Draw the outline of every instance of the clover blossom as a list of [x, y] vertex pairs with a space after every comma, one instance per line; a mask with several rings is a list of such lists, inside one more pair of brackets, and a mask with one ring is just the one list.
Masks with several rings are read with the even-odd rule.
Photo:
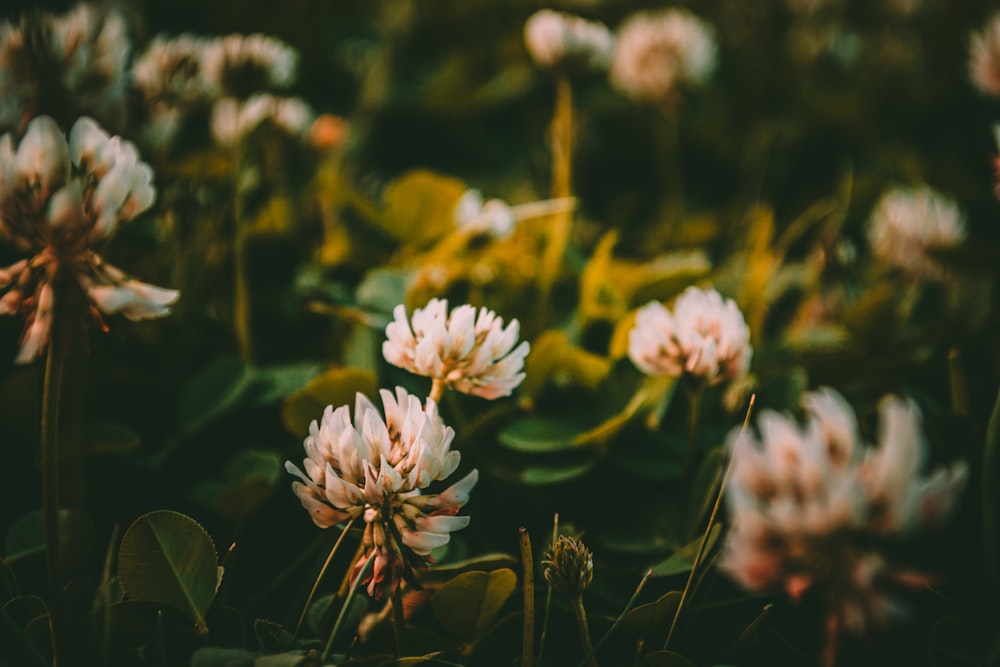
[[573, 597], [582, 595], [593, 579], [593, 555], [581, 540], [560, 534], [547, 549], [542, 560], [543, 576], [556, 592]]
[[124, 119], [128, 67], [131, 46], [123, 17], [115, 11], [100, 11], [87, 4], [80, 4], [66, 14], [60, 15], [44, 12], [26, 13], [17, 24], [6, 22], [0, 24], [0, 129], [22, 131], [32, 117], [44, 114], [54, 117], [67, 124], [82, 115], [96, 116], [106, 123], [121, 124]]
[[432, 299], [424, 308], [415, 310], [411, 318], [407, 317], [405, 306], [399, 305], [393, 310], [394, 320], [386, 326], [387, 339], [383, 344], [383, 355], [388, 362], [416, 374], [432, 378], [443, 386], [492, 400], [509, 394], [521, 383], [525, 376], [521, 370], [531, 345], [524, 340], [515, 348], [519, 335], [519, 322], [514, 318], [505, 328], [502, 318], [486, 308], [477, 309], [469, 304], [460, 306], [449, 313], [447, 299]]
[[807, 420], [803, 426], [788, 416], [765, 410], [757, 420], [759, 436], [736, 429], [730, 433], [727, 444], [734, 458], [727, 496], [731, 525], [719, 566], [747, 589], [758, 591], [781, 587], [795, 600], [812, 587], [826, 591], [835, 602], [830, 612], [846, 630], [859, 634], [872, 625], [882, 625], [903, 611], [891, 596], [891, 588], [926, 581], [925, 576], [891, 566], [877, 550], [878, 540], [906, 534], [943, 520], [952, 509], [969, 472], [964, 462], [936, 470], [927, 478], [919, 474], [926, 455], [919, 410], [913, 402], [887, 396], [880, 404], [880, 427], [877, 447], [866, 448], [861, 441], [854, 412], [839, 393], [825, 387], [804, 397]]
[[0, 314], [24, 313], [27, 323], [16, 362], [28, 363], [43, 350], [49, 340], [55, 303], [69, 295], [66, 290], [81, 289], [90, 305], [90, 315], [104, 327], [98, 311], [109, 314], [120, 313], [133, 320], [159, 317], [169, 313], [169, 305], [176, 301], [180, 293], [135, 281], [104, 261], [94, 248], [111, 236], [122, 222], [127, 222], [150, 207], [155, 197], [152, 168], [139, 160], [135, 147], [129, 142], [108, 135], [90, 118], [80, 118], [72, 127], [67, 138], [52, 119], [42, 115], [32, 120], [16, 149], [10, 133], [0, 137], [0, 235], [26, 257], [0, 270], [0, 289], [7, 290], [0, 300]]
[[[367, 397], [357, 393], [352, 420], [349, 406], [327, 407], [320, 422], [313, 421], [304, 443], [306, 455], [302, 470], [289, 461], [285, 470], [298, 477], [292, 488], [316, 525], [324, 529], [345, 520], [362, 517], [366, 524], [363, 540], [364, 550], [375, 557], [373, 570], [366, 578], [369, 593], [378, 598], [388, 588], [395, 590], [402, 578], [409, 578], [413, 568], [429, 563], [431, 550], [449, 543], [450, 533], [469, 525], [469, 516], [454, 516], [466, 502], [479, 474], [474, 470], [439, 494], [421, 495], [431, 483], [448, 477], [458, 468], [460, 453], [449, 449], [455, 432], [442, 422], [433, 399], [425, 405], [400, 386], [394, 392], [380, 390], [385, 419]], [[355, 576], [362, 570], [364, 559], [360, 560]]]
[[930, 253], [936, 249], [946, 249], [960, 244], [965, 238], [966, 232], [961, 213], [953, 201], [926, 187], [913, 189], [897, 188], [889, 191], [880, 198], [872, 212], [868, 230], [868, 238], [873, 252], [878, 258], [895, 267], [911, 278], [931, 280], [944, 280], [948, 273]]
[[455, 223], [457, 228], [485, 232], [496, 238], [501, 239], [509, 237], [515, 228], [517, 223], [514, 211], [507, 203], [500, 199], [495, 198], [484, 201], [482, 194], [478, 189], [468, 189], [455, 205], [454, 214]]
[[710, 77], [715, 68], [717, 51], [713, 30], [708, 24], [686, 10], [672, 8], [655, 12], [639, 12], [627, 19], [619, 29], [617, 41], [610, 68], [610, 79], [613, 85], [634, 99], [665, 103], [675, 96], [679, 84], [701, 85]]
[[524, 35], [526, 47], [533, 60], [539, 65], [546, 68], [569, 67], [575, 66], [597, 70], [606, 70], [610, 63], [615, 43], [615, 36], [604, 24], [586, 20], [577, 16], [545, 9], [535, 13], [525, 22]]
[[691, 285], [676, 299], [672, 312], [659, 302], [650, 302], [637, 312], [635, 324], [629, 334], [628, 356], [638, 368], [648, 375], [689, 376], [713, 384], [746, 376], [752, 354], [749, 329], [740, 310], [732, 299], [724, 299], [716, 290], [702, 290]]
[[234, 34], [213, 40], [207, 45], [203, 53], [203, 75], [220, 96], [231, 96], [239, 98], [246, 98], [260, 91], [288, 87], [296, 77], [299, 57], [297, 51], [276, 38], [257, 33], [248, 35]]

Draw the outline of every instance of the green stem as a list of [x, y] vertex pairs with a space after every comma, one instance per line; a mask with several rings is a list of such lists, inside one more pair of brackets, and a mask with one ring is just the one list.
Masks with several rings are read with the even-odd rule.
[[[551, 584], [548, 584], [543, 619], [543, 623], [539, 640], [539, 647], [537, 657], [537, 661], [541, 663], [544, 650], [544, 646], [547, 635], [547, 631], [549, 619], [553, 592]], [[555, 543], [558, 536], [559, 514], [555, 512], [553, 520], [553, 524], [551, 540], [550, 544]]]
[[587, 657], [584, 662], [590, 667], [598, 667], [598, 665], [591, 639], [589, 625], [583, 601], [583, 595], [576, 595], [573, 601], [573, 609], [576, 617], [583, 653]]
[[297, 638], [308, 611], [324, 575], [340, 546], [356, 519], [351, 519], [342, 530], [317, 576], [313, 586], [307, 598], [293, 634], [293, 638]]
[[[573, 103], [571, 83], [568, 75], [564, 72], [555, 72], [555, 105], [551, 127], [552, 165], [552, 198], [563, 198], [572, 196]], [[539, 308], [546, 309], [550, 291], [558, 276], [569, 235], [572, 216], [572, 210], [564, 210], [553, 214], [540, 267], [540, 286], [543, 298], [539, 300]]]
[[353, 599], [361, 582], [364, 578], [368, 569], [374, 561], [377, 552], [373, 550], [359, 573], [352, 583], [348, 594], [345, 599], [328, 639], [327, 643], [321, 656], [321, 662], [325, 662], [332, 648], [333, 643], [342, 623], [348, 612]]
[[41, 459], [43, 518], [45, 541], [45, 558], [49, 592], [49, 618], [53, 655], [53, 667], [58, 664], [60, 651], [61, 595], [59, 513], [59, 484], [58, 429], [61, 385], [64, 362], [60, 340], [57, 335], [58, 327], [53, 328], [47, 351], [43, 389], [41, 423]]
[[535, 618], [534, 601], [533, 561], [530, 538], [527, 529], [521, 527], [519, 531], [519, 541], [522, 560], [523, 580], [523, 617], [522, 640], [522, 652], [521, 667], [532, 667], [533, 663], [534, 625]]
[[401, 660], [406, 654], [405, 642], [405, 616], [402, 601], [402, 590], [401, 586], [394, 586], [392, 590], [391, 601], [393, 620], [393, 627], [396, 646], [396, 657]]
[[[700, 541], [692, 566], [665, 640], [662, 650], [667, 650], [676, 627], [680, 614], [690, 590], [696, 573], [705, 553], [707, 543], [719, 511], [727, 482], [738, 450], [734, 448], [721, 480], [712, 510], [705, 530]], [[746, 432], [755, 402], [756, 394], [751, 394], [747, 410], [741, 431], [741, 435]]]
[[688, 433], [688, 440], [685, 458], [684, 468], [686, 477], [692, 472], [697, 456], [697, 429], [699, 421], [702, 398], [704, 391], [704, 384], [699, 380], [697, 384], [689, 388], [688, 394], [689, 398]]
[[663, 199], [660, 204], [659, 221], [671, 225], [677, 222], [684, 208], [683, 181], [681, 166], [678, 114], [672, 110], [656, 110], [653, 121], [656, 140], [654, 148], [656, 152], [655, 163], [662, 191]]

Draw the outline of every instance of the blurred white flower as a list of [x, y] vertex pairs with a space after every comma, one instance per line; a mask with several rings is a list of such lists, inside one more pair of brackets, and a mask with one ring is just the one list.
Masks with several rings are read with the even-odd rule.
[[613, 85], [634, 99], [664, 103], [673, 98], [679, 85], [701, 85], [707, 81], [715, 69], [717, 50], [713, 28], [687, 10], [672, 8], [655, 12], [640, 12], [627, 19], [619, 29], [617, 41], [610, 69], [610, 79]]
[[876, 542], [941, 522], [951, 512], [969, 472], [964, 462], [938, 469], [928, 478], [918, 474], [926, 454], [919, 411], [912, 402], [886, 396], [880, 406], [880, 429], [877, 447], [866, 448], [859, 437], [855, 413], [839, 393], [825, 387], [804, 397], [807, 420], [803, 426], [787, 416], [764, 410], [757, 422], [759, 436], [736, 429], [729, 434], [728, 445], [735, 460], [726, 494], [731, 526], [719, 566], [747, 589], [763, 590], [781, 587], [794, 599], [813, 586], [831, 591], [839, 607], [830, 611], [840, 617], [848, 629], [859, 634], [873, 624], [884, 624], [900, 610], [881, 585], [890, 581], [907, 586], [920, 576], [889, 566], [878, 553]]
[[[345, 520], [362, 517], [366, 524], [363, 541], [366, 553], [375, 553], [374, 567], [365, 580], [370, 594], [379, 598], [387, 588], [394, 590], [413, 568], [429, 562], [431, 550], [449, 543], [451, 533], [468, 525], [470, 518], [454, 516], [466, 502], [479, 474], [474, 470], [439, 494], [421, 495], [432, 482], [447, 478], [458, 468], [460, 452], [450, 450], [455, 431], [443, 423], [433, 400], [428, 399], [426, 406], [399, 386], [394, 392], [380, 390], [385, 416], [384, 420], [368, 397], [357, 393], [352, 420], [349, 406], [327, 407], [320, 422], [313, 421], [305, 442], [304, 472], [289, 461], [285, 470], [298, 477], [292, 488], [316, 525], [323, 529]], [[360, 560], [357, 575], [366, 559]]]
[[524, 35], [526, 47], [533, 60], [542, 67], [550, 68], [577, 66], [597, 70], [606, 70], [610, 64], [615, 42], [614, 34], [602, 23], [589, 21], [577, 16], [546, 9], [535, 13], [525, 22]]
[[266, 121], [294, 137], [301, 137], [311, 130], [314, 114], [308, 104], [299, 98], [283, 98], [261, 93], [253, 96], [243, 102], [229, 97], [220, 99], [213, 105], [211, 123], [213, 137], [218, 144], [224, 146], [233, 146]]
[[510, 206], [500, 199], [490, 199], [484, 202], [482, 195], [479, 190], [469, 189], [461, 197], [455, 207], [454, 217], [457, 228], [485, 232], [496, 238], [502, 239], [510, 236], [514, 229], [517, 221], [514, 213]]
[[980, 31], [972, 33], [970, 40], [969, 74], [973, 85], [985, 94], [996, 96], [1000, 94], [1000, 12], [992, 14]]
[[928, 252], [936, 249], [946, 249], [960, 244], [965, 238], [966, 232], [961, 213], [954, 202], [926, 187], [913, 189], [899, 188], [888, 191], [878, 201], [872, 213], [868, 229], [868, 237], [873, 253], [880, 259], [915, 278], [942, 280], [948, 275], [945, 270]]
[[23, 130], [29, 120], [38, 115], [51, 115], [67, 125], [81, 115], [95, 115], [106, 123], [121, 124], [124, 119], [128, 68], [131, 46], [124, 19], [117, 12], [99, 10], [87, 4], [80, 4], [67, 13], [60, 15], [44, 12], [25, 14], [17, 25], [7, 22], [0, 24], [0, 129]]
[[82, 289], [91, 305], [91, 315], [100, 322], [99, 312], [120, 313], [133, 320], [164, 316], [179, 296], [178, 292], [148, 285], [127, 277], [122, 271], [104, 262], [94, 249], [112, 235], [120, 224], [134, 218], [151, 206], [155, 197], [152, 168], [140, 161], [132, 143], [108, 135], [91, 118], [81, 118], [72, 126], [68, 139], [50, 117], [40, 115], [31, 121], [16, 150], [10, 133], [0, 137], [0, 234], [26, 258], [0, 270], [0, 289], [7, 289], [0, 302], [0, 314], [24, 313], [27, 322], [17, 362], [30, 362], [47, 344], [52, 324], [53, 305], [70, 289]]
[[429, 377], [449, 388], [490, 399], [509, 395], [524, 379], [523, 364], [531, 346], [524, 340], [515, 348], [519, 335], [519, 323], [515, 318], [504, 328], [503, 319], [487, 308], [478, 309], [468, 304], [457, 307], [449, 314], [447, 300], [433, 298], [424, 308], [415, 310], [410, 321], [403, 305], [394, 308], [394, 320], [386, 326], [387, 339], [383, 344], [383, 355], [388, 362], [416, 374]]
[[635, 324], [629, 334], [628, 356], [638, 368], [648, 375], [693, 376], [712, 384], [744, 377], [748, 371], [752, 353], [749, 329], [740, 310], [732, 299], [724, 299], [716, 290], [702, 290], [693, 286], [688, 288], [676, 299], [672, 312], [659, 302], [650, 302], [637, 312]]
[[278, 39], [261, 34], [242, 35], [235, 34], [210, 41], [203, 53], [203, 77], [217, 91], [217, 95], [244, 98], [261, 91], [289, 86], [295, 79], [299, 59], [297, 51]]

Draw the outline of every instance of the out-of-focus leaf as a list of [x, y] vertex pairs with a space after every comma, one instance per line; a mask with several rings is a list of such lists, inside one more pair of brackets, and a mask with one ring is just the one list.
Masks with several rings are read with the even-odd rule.
[[639, 388], [621, 412], [612, 416], [597, 426], [578, 436], [576, 443], [581, 444], [606, 441], [616, 434], [636, 416], [645, 414], [647, 426], [650, 430], [655, 430], [659, 425], [674, 396], [678, 382], [676, 377], [664, 376], [660, 377], [646, 377]]
[[537, 417], [525, 417], [512, 423], [501, 431], [498, 436], [499, 442], [507, 448], [517, 451], [532, 453], [548, 453], [569, 450], [576, 448], [576, 438], [581, 434], [581, 430], [569, 421]]
[[249, 386], [250, 380], [250, 371], [244, 362], [238, 358], [223, 357], [207, 364], [193, 377], [183, 389], [179, 399], [178, 420], [183, 430], [188, 433], [196, 432], [217, 417], [236, 406]]
[[985, 655], [984, 648], [970, 628], [961, 620], [955, 617], [945, 617], [940, 619], [931, 627], [928, 637], [929, 662], [934, 667], [982, 667]]
[[246, 402], [258, 405], [268, 405], [300, 389], [323, 371], [323, 364], [316, 362], [302, 362], [260, 367], [256, 366], [250, 367], [250, 385], [244, 398]]
[[630, 611], [622, 621], [623, 627], [639, 635], [644, 635], [648, 632], [672, 619], [680, 602], [681, 591], [669, 591], [656, 601], [637, 606]]
[[33, 619], [48, 613], [47, 605], [43, 599], [34, 595], [26, 595], [13, 598], [4, 604], [4, 608], [18, 626], [23, 628]]
[[[65, 572], [74, 568], [86, 560], [93, 545], [95, 529], [91, 518], [84, 512], [77, 510], [59, 510], [60, 556], [61, 569]], [[43, 515], [39, 509], [24, 514], [11, 525], [5, 538], [4, 546], [7, 560], [13, 562], [43, 554], [45, 546]]]
[[368, 272], [356, 290], [355, 297], [358, 305], [369, 311], [389, 316], [397, 305], [406, 303], [406, 297], [414, 278], [414, 272], [410, 270], [390, 268], [379, 268]]
[[303, 650], [296, 650], [278, 654], [266, 655], [256, 658], [253, 663], [253, 667], [303, 667], [308, 664], [314, 664], [315, 657], [314, 653], [309, 653]]
[[547, 385], [551, 383], [561, 386], [581, 386], [591, 390], [595, 390], [611, 369], [612, 364], [608, 359], [586, 351], [572, 344], [564, 331], [550, 330], [540, 335], [533, 343], [532, 350], [525, 363], [525, 379], [520, 390], [527, 396], [536, 399]]
[[[702, 538], [700, 536], [679, 549], [668, 558], [652, 567], [652, 577], [672, 576], [690, 572]], [[705, 548], [704, 555], [709, 553], [721, 534], [721, 524], [716, 523], [711, 529]]]
[[264, 501], [270, 496], [276, 483], [281, 476], [282, 466], [282, 459], [272, 452], [257, 450], [242, 450], [227, 465], [221, 481], [204, 482], [193, 489], [190, 495], [227, 517], [237, 520], [245, 519]]
[[86, 434], [86, 452], [91, 455], [108, 455], [125, 454], [137, 451], [141, 446], [141, 440], [138, 434], [127, 426], [116, 422], [104, 421], [98, 421], [89, 425]]
[[332, 369], [313, 379], [300, 390], [293, 393], [286, 398], [282, 411], [283, 422], [287, 430], [294, 435], [301, 437], [308, 433], [310, 423], [321, 418], [326, 407], [331, 405], [335, 408], [344, 405], [354, 406], [355, 394], [359, 392], [373, 399], [376, 393], [376, 377], [371, 371], [354, 368], [337, 368]]
[[650, 442], [646, 440], [634, 440], [627, 438], [622, 438], [609, 448], [609, 456], [614, 465], [642, 479], [660, 482], [678, 478], [683, 472], [683, 455], [679, 449], [671, 447], [669, 442]]
[[560, 461], [547, 464], [528, 464], [521, 466], [497, 465], [491, 466], [489, 473], [501, 479], [526, 486], [542, 486], [560, 484], [585, 476], [596, 466], [599, 458], [593, 455], [585, 457], [567, 457], [567, 461]]
[[159, 510], [140, 516], [126, 531], [119, 550], [118, 565], [118, 576], [126, 596], [132, 600], [157, 602], [183, 611], [195, 621], [196, 628], [201, 634], [208, 631], [204, 616], [215, 595], [219, 581], [218, 560], [214, 544], [205, 530], [194, 520], [180, 513], [167, 510]]
[[454, 208], [468, 188], [462, 181], [426, 170], [418, 169], [407, 173], [388, 185], [384, 191], [382, 212], [380, 223], [381, 228], [395, 239], [408, 243], [423, 245], [443, 236], [455, 227]]
[[[488, 553], [456, 561], [437, 564], [431, 569], [420, 570], [416, 573], [421, 582], [436, 581], [451, 577], [458, 573], [475, 568], [488, 571], [506, 567], [513, 568], [519, 565], [520, 561], [509, 554], [501, 553]], [[453, 539], [449, 544], [457, 541]]]
[[473, 642], [485, 633], [517, 586], [517, 576], [512, 570], [504, 568], [489, 572], [477, 571], [469, 572], [459, 575], [440, 588], [431, 599], [431, 605], [436, 617], [446, 629], [463, 641]]

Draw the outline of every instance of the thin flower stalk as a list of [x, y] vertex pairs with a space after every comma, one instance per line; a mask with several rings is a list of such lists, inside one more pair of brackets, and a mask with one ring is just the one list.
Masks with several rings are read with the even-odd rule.
[[47, 353], [43, 386], [41, 429], [41, 453], [43, 520], [45, 540], [45, 557], [49, 596], [49, 624], [53, 655], [53, 667], [58, 665], [62, 651], [63, 628], [62, 607], [62, 586], [60, 566], [58, 425], [64, 358], [61, 341], [55, 340], [50, 343]]
[[366, 573], [371, 566], [375, 559], [376, 553], [372, 552], [361, 566], [360, 574], [355, 578], [345, 599], [341, 609], [335, 622], [321, 656], [321, 661], [325, 662], [332, 648], [334, 640], [350, 608], [351, 603]]
[[653, 573], [652, 568], [646, 570], [629, 600], [604, 636], [596, 643], [589, 654], [585, 655], [584, 659], [579, 663], [578, 667], [585, 667], [593, 657], [602, 647], [622, 622], [635, 605], [648, 580]]
[[329, 567], [342, 542], [349, 532], [356, 519], [352, 519], [342, 528], [341, 532], [330, 551], [319, 572], [307, 598], [293, 633], [293, 637], [297, 637], [300, 631], [309, 609], [326, 571]]

